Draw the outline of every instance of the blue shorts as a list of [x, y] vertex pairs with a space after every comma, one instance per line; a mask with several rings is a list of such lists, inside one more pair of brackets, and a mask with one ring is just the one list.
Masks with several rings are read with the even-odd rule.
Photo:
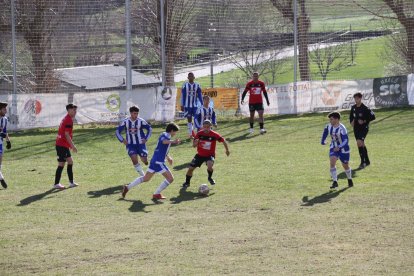
[[148, 156], [148, 152], [146, 148], [146, 144], [128, 144], [126, 147], [127, 152], [129, 156], [135, 155], [139, 155], [141, 157], [146, 157]]
[[341, 151], [335, 152], [331, 148], [329, 155], [330, 157], [333, 156], [337, 157], [342, 163], [347, 164], [348, 164], [350, 159], [350, 155], [349, 151], [348, 153], [342, 153]]
[[168, 167], [164, 164], [166, 163], [155, 161], [157, 162], [150, 162], [150, 164], [147, 170], [148, 172], [153, 173], [159, 173], [161, 174], [167, 171], [169, 171]]
[[195, 117], [198, 109], [197, 107], [184, 107], [184, 117]]
[[0, 144], [0, 155], [4, 154], [3, 153], [3, 144]]

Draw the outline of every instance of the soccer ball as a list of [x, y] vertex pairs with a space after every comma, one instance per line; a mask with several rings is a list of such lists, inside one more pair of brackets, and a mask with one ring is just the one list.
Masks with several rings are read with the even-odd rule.
[[199, 193], [203, 195], [208, 195], [209, 191], [209, 188], [207, 184], [201, 184], [199, 187]]

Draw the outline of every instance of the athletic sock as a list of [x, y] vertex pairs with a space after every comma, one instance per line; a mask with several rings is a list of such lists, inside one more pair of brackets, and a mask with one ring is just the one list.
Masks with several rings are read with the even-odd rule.
[[337, 175], [336, 166], [335, 168], [331, 168], [330, 171], [331, 176], [333, 181], [337, 181]]
[[192, 123], [187, 123], [188, 133], [190, 135], [192, 135], [193, 127]]
[[155, 194], [160, 194], [162, 190], [163, 191], [166, 187], [167, 188], [170, 183], [166, 180], [164, 180], [156, 190], [154, 193]]
[[62, 172], [64, 168], [65, 167], [58, 166], [56, 171], [55, 178], [55, 184], [59, 184], [61, 178]]
[[348, 179], [352, 179], [352, 171], [350, 167], [348, 170], [345, 170], [346, 175]]
[[4, 178], [4, 177], [1, 171], [0, 172], [0, 180], [3, 180]]
[[254, 124], [255, 123], [250, 123], [250, 128], [253, 128]]
[[208, 178], [211, 179], [213, 174], [213, 171], [211, 171], [207, 170], [208, 174]]
[[192, 176], [186, 175], [186, 178], [185, 183], [190, 184], [190, 183]]
[[364, 151], [363, 147], [358, 147], [359, 155], [360, 155], [361, 163], [362, 165], [364, 162], [364, 158], [365, 160], [364, 155]]
[[137, 178], [136, 179], [127, 185], [128, 189], [129, 190], [134, 187], [142, 183], [144, 178], [143, 176]]
[[363, 149], [365, 163], [370, 163], [370, 160], [369, 160], [367, 148], [364, 146]]
[[259, 123], [260, 129], [263, 129], [264, 127], [264, 123]]
[[137, 165], [134, 165], [135, 170], [139, 173], [140, 176], [144, 176], [144, 172], [140, 164], [135, 164]]
[[67, 172], [70, 184], [71, 183], [73, 183], [73, 167], [72, 163], [70, 166], [68, 163], [67, 168]]

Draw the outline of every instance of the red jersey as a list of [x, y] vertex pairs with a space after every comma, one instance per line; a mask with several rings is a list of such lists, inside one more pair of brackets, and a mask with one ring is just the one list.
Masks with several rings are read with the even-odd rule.
[[266, 92], [266, 90], [264, 82], [260, 81], [255, 82], [252, 80], [247, 83], [245, 89], [249, 91], [249, 104], [259, 104], [263, 103], [262, 94], [262, 92]]
[[199, 156], [206, 157], [215, 156], [216, 141], [222, 142], [225, 140], [224, 139], [221, 135], [214, 131], [210, 130], [209, 134], [203, 131], [205, 130], [201, 130], [196, 134], [195, 139], [199, 139], [199, 142], [197, 148], [197, 153]]
[[68, 114], [63, 118], [61, 122], [58, 130], [58, 134], [56, 140], [56, 145], [59, 146], [70, 148], [71, 146], [67, 140], [65, 136], [65, 132], [69, 132], [69, 134], [72, 140], [73, 134], [72, 135], [73, 129], [73, 120]]

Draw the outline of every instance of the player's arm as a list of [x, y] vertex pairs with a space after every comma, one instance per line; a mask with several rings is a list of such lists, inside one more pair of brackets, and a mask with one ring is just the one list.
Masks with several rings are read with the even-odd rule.
[[376, 119], [375, 114], [371, 109], [367, 107], [366, 111], [367, 115], [367, 117], [366, 115], [367, 121], [368, 123], [375, 120]]
[[353, 126], [354, 126], [354, 118], [355, 120], [354, 115], [354, 106], [352, 106], [351, 109], [349, 117], [350, 124]]
[[181, 111], [184, 111], [184, 100], [186, 97], [187, 92], [186, 89], [186, 84], [184, 83], [183, 87], [182, 85], [181, 96], [181, 102], [180, 100], [181, 107]]
[[180, 140], [179, 139], [171, 140], [166, 139], [161, 142], [164, 144], [180, 144]]
[[342, 143], [337, 146], [339, 149], [339, 150], [341, 149], [348, 144], [348, 136], [346, 132], [342, 131], [341, 132], [341, 137]]
[[223, 137], [223, 139], [222, 143], [225, 148], [225, 152], [228, 157], [230, 154], [229, 148], [227, 143], [225, 139]]
[[76, 154], [77, 150], [77, 149], [72, 140], [70, 136], [69, 131], [65, 131], [65, 137], [70, 146], [70, 147]]
[[201, 110], [201, 108], [199, 108], [194, 118], [194, 125], [197, 129], [201, 128], [202, 123], [201, 120], [202, 115]]
[[193, 140], [193, 147], [197, 147], [199, 143], [199, 137], [200, 136], [196, 135]]
[[117, 127], [116, 132], [116, 136], [118, 140], [122, 143], [127, 144], [127, 143], [126, 139], [123, 138], [122, 133], [125, 128], [126, 128], [125, 123], [124, 121], [123, 123], [122, 123]]
[[216, 127], [217, 127], [216, 116], [216, 114], [214, 110], [212, 112], [212, 124]]
[[200, 104], [200, 106], [204, 106], [203, 105], [202, 93], [200, 85], [198, 85], [197, 90], [197, 97]]
[[268, 100], [268, 95], [266, 89], [265, 91], [264, 89], [263, 94], [266, 100], [268, 107], [270, 105], [269, 98]]
[[5, 139], [6, 139], [6, 147], [7, 149], [11, 149], [11, 144], [9, 136], [7, 130], [7, 120], [4, 129], [3, 127], [1, 134], [0, 132], [0, 137], [1, 137]]
[[327, 137], [329, 132], [328, 131], [328, 124], [324, 129], [321, 140], [321, 145], [325, 145], [325, 141]]
[[143, 120], [141, 125], [141, 129], [142, 128], [146, 130], [146, 135], [144, 135], [144, 139], [141, 139], [146, 141], [142, 141], [144, 144], [147, 140], [148, 141], [152, 134], [152, 129], [151, 125], [150, 125], [144, 120]]
[[244, 99], [246, 95], [249, 90], [248, 86], [246, 84], [246, 87], [243, 92], [242, 94], [241, 103], [242, 104], [244, 104]]

